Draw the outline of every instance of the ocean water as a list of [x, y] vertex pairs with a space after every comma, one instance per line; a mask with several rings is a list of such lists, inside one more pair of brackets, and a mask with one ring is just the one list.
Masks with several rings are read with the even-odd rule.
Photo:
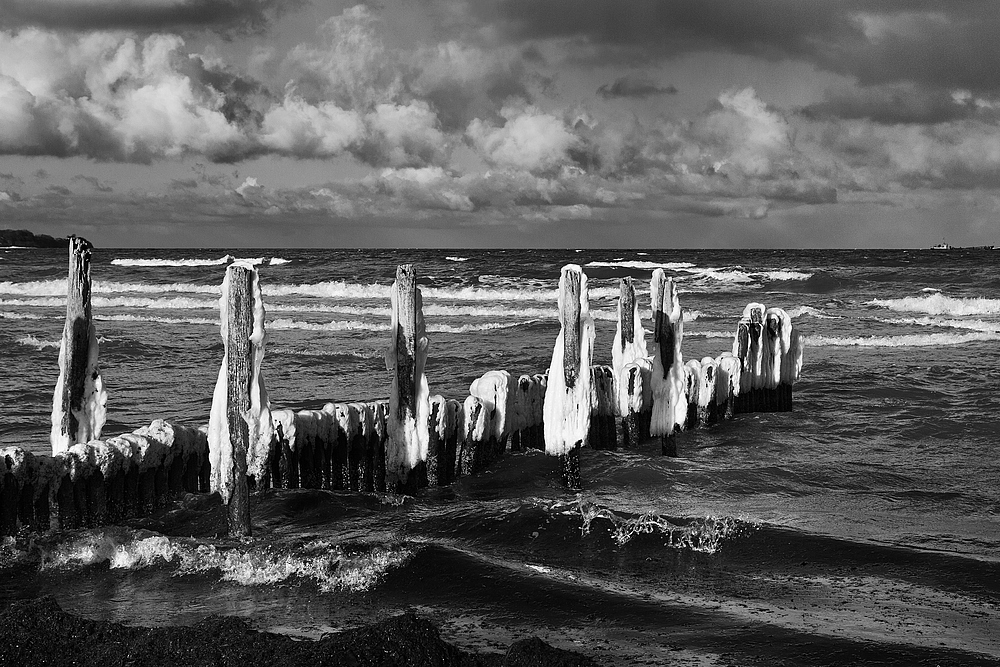
[[[90, 617], [144, 625], [187, 624], [214, 613], [244, 616], [260, 629], [312, 637], [412, 609], [438, 623], [445, 637], [464, 647], [491, 651], [531, 634], [613, 665], [1000, 664], [1000, 471], [998, 467], [1000, 268], [994, 251], [416, 250], [97, 250], [93, 257], [94, 311], [109, 402], [105, 436], [130, 431], [160, 417], [198, 426], [206, 422], [222, 351], [218, 325], [219, 286], [231, 257], [268, 259], [260, 268], [269, 336], [263, 370], [273, 407], [318, 408], [327, 402], [386, 398], [390, 381], [382, 356], [388, 344], [389, 290], [397, 263], [415, 264], [430, 340], [427, 374], [432, 393], [462, 399], [473, 379], [491, 369], [534, 374], [546, 370], [557, 333], [556, 290], [561, 265], [577, 262], [587, 272], [596, 327], [595, 361], [610, 364], [619, 278], [635, 277], [647, 327], [650, 272], [661, 266], [677, 281], [685, 317], [683, 357], [700, 358], [730, 349], [737, 320], [750, 300], [785, 308], [805, 337], [804, 365], [792, 412], [748, 415], [678, 436], [679, 458], [663, 458], [652, 441], [629, 452], [583, 451], [583, 492], [562, 490], [556, 461], [540, 453], [512, 454], [475, 478], [406, 498], [299, 490], [273, 493], [254, 500], [252, 540], [230, 542], [217, 502], [190, 495], [166, 514], [128, 526], [5, 541], [0, 549], [0, 603], [51, 593], [65, 609]], [[0, 249], [0, 344], [5, 382], [0, 383], [0, 444], [45, 452], [64, 310], [66, 258], [62, 250]]]

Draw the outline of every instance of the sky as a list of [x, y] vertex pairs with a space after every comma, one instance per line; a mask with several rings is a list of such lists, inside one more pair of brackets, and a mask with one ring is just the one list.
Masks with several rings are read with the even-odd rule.
[[103, 247], [416, 247], [779, 248], [926, 247], [945, 240], [954, 245], [1000, 245], [1000, 9], [994, 0], [394, 0], [359, 4], [329, 0], [0, 0], [0, 226], [56, 235], [78, 234]]

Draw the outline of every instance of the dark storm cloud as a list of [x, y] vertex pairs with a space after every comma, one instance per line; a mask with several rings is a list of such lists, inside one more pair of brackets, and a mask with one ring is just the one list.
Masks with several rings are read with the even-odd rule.
[[679, 91], [674, 85], [660, 86], [646, 79], [639, 79], [628, 76], [617, 78], [612, 84], [603, 84], [598, 88], [597, 93], [606, 99], [617, 98], [646, 98], [654, 96], [675, 94]]
[[913, 123], [938, 123], [996, 114], [991, 110], [978, 107], [972, 99], [957, 98], [947, 91], [920, 87], [910, 84], [875, 86], [827, 92], [825, 101], [803, 108], [801, 112], [809, 118], [822, 119], [832, 118], [851, 119], [865, 119], [882, 124]]
[[1000, 31], [1000, 13], [994, 0], [968, 0], [946, 3], [927, 0], [891, 0], [875, 3], [864, 0], [830, 0], [822, 2], [795, 0], [634, 0], [625, 4], [617, 0], [504, 0], [496, 1], [470, 0], [469, 11], [476, 21], [495, 24], [510, 40], [570, 38], [598, 48], [596, 58], [641, 62], [698, 50], [715, 49], [775, 59], [793, 58], [811, 62], [826, 70], [856, 76], [862, 84], [910, 81], [941, 87], [966, 88], [977, 91], [1000, 90], [1000, 49], [996, 49], [996, 36]]
[[28, 26], [76, 30], [131, 29], [159, 30], [181, 27], [214, 29], [224, 32], [260, 32], [278, 15], [284, 11], [304, 5], [308, 0], [46, 0], [0, 0], [0, 27], [13, 28]]

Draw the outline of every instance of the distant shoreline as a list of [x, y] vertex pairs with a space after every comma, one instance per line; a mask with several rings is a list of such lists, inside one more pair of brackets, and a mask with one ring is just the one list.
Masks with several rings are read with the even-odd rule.
[[68, 238], [55, 238], [51, 236], [42, 234], [35, 234], [27, 230], [16, 230], [2, 229], [0, 232], [0, 248], [63, 248], [68, 247], [69, 242]]

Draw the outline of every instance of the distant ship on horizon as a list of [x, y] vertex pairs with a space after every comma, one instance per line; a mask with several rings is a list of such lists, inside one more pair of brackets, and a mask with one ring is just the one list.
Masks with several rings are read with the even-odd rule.
[[994, 250], [994, 245], [968, 246], [953, 246], [942, 240], [942, 242], [931, 247], [932, 250], [952, 250], [956, 249], [967, 250]]

